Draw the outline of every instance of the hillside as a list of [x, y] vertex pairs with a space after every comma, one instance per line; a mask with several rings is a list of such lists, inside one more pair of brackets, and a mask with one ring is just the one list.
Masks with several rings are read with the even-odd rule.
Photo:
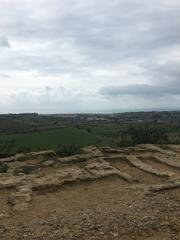
[[72, 154], [77, 152], [76, 150], [86, 146], [93, 145], [100, 147], [107, 145], [113, 147], [130, 147], [140, 144], [180, 144], [180, 112], [134, 112], [130, 113], [104, 114], [59, 114], [45, 115], [33, 113], [21, 114], [12, 114], [0, 115], [0, 158], [10, 156], [21, 152], [26, 153], [34, 151], [40, 151], [50, 149], [57, 151], [67, 149], [75, 150]]
[[104, 239], [122, 239], [126, 240], [133, 239], [149, 239], [153, 240], [162, 239], [166, 240], [175, 239], [180, 239], [180, 146], [174, 145], [159, 146], [151, 145], [139, 145], [133, 148], [117, 148], [103, 147], [99, 149], [95, 147], [88, 147], [83, 149], [81, 153], [67, 157], [58, 157], [52, 150], [25, 154], [19, 154], [13, 157], [1, 159], [0, 170], [2, 172], [0, 178], [0, 199], [1, 203], [0, 208], [0, 232], [2, 240], [35, 239], [59, 239], [93, 239], [97, 240]]

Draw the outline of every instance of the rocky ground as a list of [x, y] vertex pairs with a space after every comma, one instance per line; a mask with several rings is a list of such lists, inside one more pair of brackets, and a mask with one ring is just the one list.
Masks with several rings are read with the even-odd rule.
[[120, 239], [127, 240], [131, 239], [144, 240], [144, 239], [155, 240], [164, 239], [162, 240], [180, 239], [180, 146], [172, 145], [165, 146], [143, 145], [139, 145], [134, 148], [112, 149], [114, 148], [106, 147], [100, 149], [93, 147], [84, 148], [81, 154], [63, 158], [58, 157], [53, 151], [45, 151], [36, 153], [20, 154], [9, 158], [1, 159], [0, 164], [0, 239], [5, 240], [19, 240], [28, 239], [44, 240], [53, 239], [53, 240], [90, 239], [98, 240], [105, 239]]

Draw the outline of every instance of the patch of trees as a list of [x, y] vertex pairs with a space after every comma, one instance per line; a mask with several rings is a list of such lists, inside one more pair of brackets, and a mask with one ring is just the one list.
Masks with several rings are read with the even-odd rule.
[[169, 143], [168, 133], [167, 129], [163, 128], [156, 127], [147, 125], [135, 125], [137, 126], [132, 126], [124, 130], [119, 133], [119, 138], [117, 145], [120, 147], [130, 146], [134, 146], [138, 144], [164, 144]]

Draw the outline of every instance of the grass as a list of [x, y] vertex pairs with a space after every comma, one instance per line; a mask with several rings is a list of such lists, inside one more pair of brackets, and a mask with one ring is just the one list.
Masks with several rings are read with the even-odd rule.
[[5, 131], [7, 132], [11, 130], [17, 131], [26, 129], [27, 130], [32, 128], [30, 124], [25, 123], [21, 121], [10, 119], [3, 118], [5, 119], [0, 119], [0, 131]]
[[[23, 149], [21, 148], [28, 149], [28, 147], [30, 151], [36, 151], [42, 149], [50, 148], [54, 148], [58, 145], [69, 145], [71, 144], [80, 147], [88, 145], [105, 145], [108, 141], [108, 139], [104, 137], [103, 138], [93, 132], [94, 133], [88, 133], [86, 130], [82, 129], [64, 128], [66, 129], [60, 129], [41, 131], [42, 132], [25, 133], [8, 135], [4, 135], [0, 136], [0, 143], [1, 145], [5, 143], [6, 146], [1, 152], [13, 154], [21, 150]], [[8, 145], [9, 143], [9, 147], [8, 149]]]
[[[10, 155], [14, 154], [18, 152], [25, 152], [36, 151], [46, 149], [57, 149], [57, 147], [60, 149], [76, 149], [89, 145], [103, 146], [107, 145], [115, 147], [130, 146], [134, 144], [130, 136], [126, 136], [126, 139], [122, 141], [123, 132], [126, 132], [130, 127], [135, 126], [141, 126], [141, 124], [121, 123], [99, 123], [95, 122], [91, 123], [79, 124], [79, 126], [69, 126], [65, 128], [57, 128], [46, 130], [37, 130], [32, 132], [24, 133], [6, 134], [0, 135], [0, 157], [4, 157], [4, 155]], [[168, 141], [165, 143], [171, 143], [180, 144], [180, 125], [172, 126], [168, 124], [149, 124], [147, 125], [154, 128], [152, 129], [164, 129], [167, 133], [168, 137]], [[26, 129], [23, 124], [22, 126], [25, 130]], [[159, 140], [163, 140], [161, 136]]]

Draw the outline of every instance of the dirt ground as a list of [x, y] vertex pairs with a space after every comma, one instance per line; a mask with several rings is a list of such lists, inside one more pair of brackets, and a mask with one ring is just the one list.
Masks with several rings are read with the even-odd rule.
[[[3, 160], [4, 163], [8, 163], [10, 171], [1, 175], [0, 182], [0, 240], [50, 240], [72, 240], [78, 239], [87, 240], [92, 239], [97, 240], [110, 239], [128, 240], [132, 239], [141, 240], [180, 240], [180, 186], [179, 182], [180, 174], [180, 166], [179, 150], [178, 146], [167, 146], [165, 151], [159, 146], [155, 149], [150, 146], [140, 146], [129, 152], [121, 149], [122, 153], [119, 157], [115, 150], [108, 148], [104, 148], [100, 150], [91, 149], [85, 150], [85, 155], [71, 158], [59, 159], [54, 158], [47, 164], [35, 157], [38, 160], [34, 163], [39, 168], [30, 174], [15, 174], [19, 168], [19, 163], [14, 165], [15, 159]], [[132, 154], [142, 161], [142, 165], [137, 165], [135, 160], [131, 161]], [[122, 175], [121, 172], [125, 173], [132, 177], [132, 181]], [[15, 160], [28, 164], [29, 155], [27, 159]], [[162, 159], [156, 161], [157, 153]], [[167, 176], [162, 176], [162, 172], [167, 172]], [[69, 170], [74, 171], [70, 177]], [[61, 174], [67, 172], [66, 176]], [[172, 167], [172, 163], [177, 166]], [[18, 182], [13, 185], [13, 181]], [[9, 182], [10, 178], [14, 180]]]

